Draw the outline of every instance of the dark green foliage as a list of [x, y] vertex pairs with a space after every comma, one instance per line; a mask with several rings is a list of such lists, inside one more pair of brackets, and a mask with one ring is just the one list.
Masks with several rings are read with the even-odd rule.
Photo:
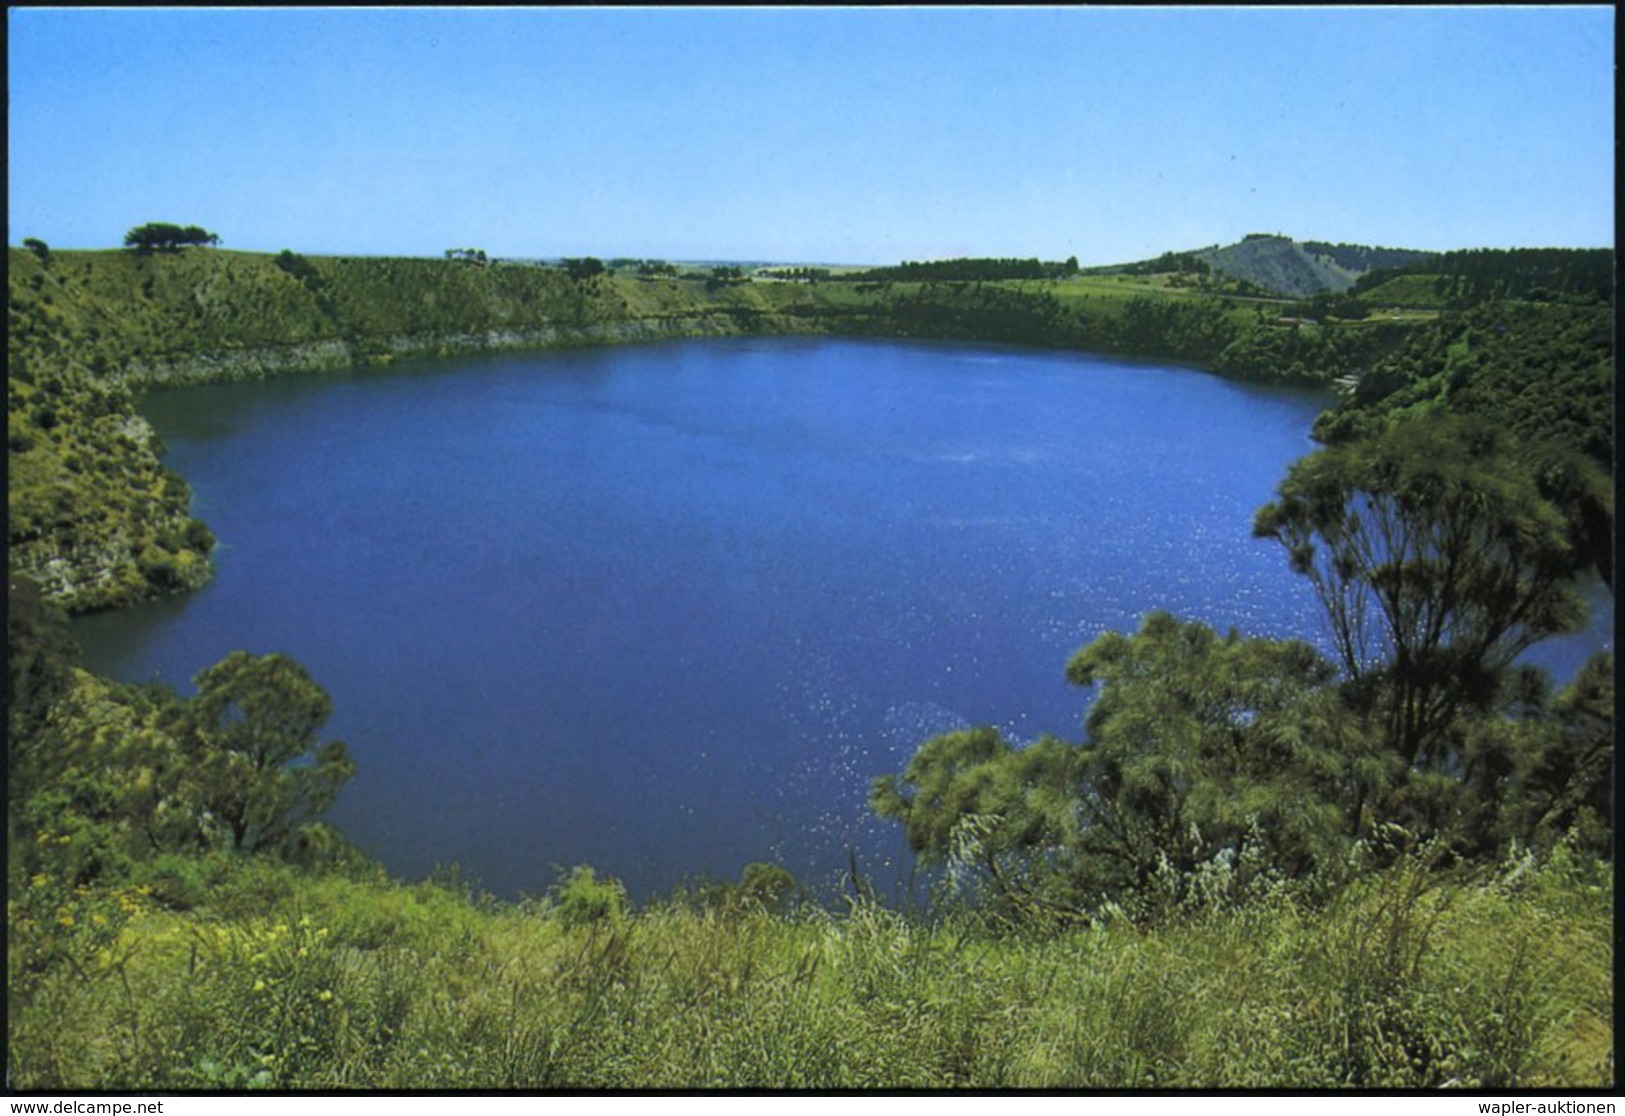
[[1294, 304], [1289, 310], [1290, 315], [1321, 321], [1336, 319], [1356, 321], [1368, 318], [1371, 313], [1371, 306], [1349, 293], [1322, 292], [1312, 297]]
[[276, 854], [310, 866], [353, 866], [356, 856], [337, 834], [313, 822], [355, 770], [343, 745], [316, 739], [330, 707], [327, 696], [298, 665], [280, 655], [257, 658], [238, 651], [197, 676], [198, 696], [187, 701], [167, 687], [106, 683], [66, 664], [66, 640], [25, 592], [13, 591], [12, 645], [13, 700], [8, 779], [13, 875], [39, 873], [85, 882], [121, 877], [152, 857], [209, 850]]
[[1073, 274], [1078, 271], [1076, 256], [1063, 263], [1046, 263], [1034, 258], [1025, 259], [1003, 258], [966, 258], [921, 262], [906, 261], [900, 265], [870, 269], [849, 274], [845, 278], [854, 281], [919, 281], [928, 282], [951, 281], [989, 281], [1057, 278]]
[[796, 267], [792, 268], [760, 268], [756, 274], [763, 277], [796, 282], [817, 283], [831, 278], [831, 272], [829, 268], [806, 267]]
[[48, 245], [42, 240], [30, 237], [23, 240], [23, 246], [34, 254], [42, 265], [50, 263], [51, 253]]
[[671, 901], [676, 905], [731, 914], [746, 913], [786, 914], [808, 898], [805, 890], [788, 869], [773, 863], [758, 861], [746, 864], [737, 882], [706, 879], [680, 887], [674, 891]]
[[561, 261], [567, 275], [574, 281], [583, 282], [598, 276], [606, 274], [606, 268], [602, 261], [594, 257], [568, 258]]
[[1508, 730], [1511, 747], [1486, 759], [1474, 756], [1480, 768], [1467, 776], [1481, 786], [1480, 796], [1501, 808], [1492, 837], [1504, 845], [1507, 840], [1523, 841], [1546, 850], [1568, 836], [1578, 848], [1603, 857], [1610, 852], [1613, 813], [1614, 685], [1614, 656], [1599, 652], [1587, 662], [1574, 680], [1554, 697], [1548, 717], [1527, 720]]
[[1580, 555], [1611, 582], [1613, 542], [1613, 329], [1611, 308], [1597, 303], [1542, 306], [1497, 301], [1439, 321], [1372, 365], [1340, 406], [1322, 415], [1315, 426], [1316, 439], [1333, 444], [1353, 441], [1412, 418], [1441, 410], [1477, 417], [1510, 436], [1502, 450], [1523, 468], [1562, 512]]
[[280, 845], [303, 823], [326, 809], [355, 769], [343, 743], [318, 741], [318, 733], [332, 711], [329, 697], [297, 662], [280, 655], [254, 656], [238, 650], [194, 678], [198, 691], [185, 713], [183, 747], [195, 764], [194, 776], [210, 814], [228, 829], [233, 848], [247, 852]]
[[1114, 351], [1148, 355], [1164, 355], [1193, 360], [1212, 360], [1227, 350], [1239, 331], [1218, 300], [1180, 301], [1137, 296], [1124, 305], [1121, 318], [1103, 333], [1108, 346]]
[[1133, 275], [1186, 274], [1204, 276], [1211, 274], [1212, 270], [1210, 263], [1193, 253], [1168, 251], [1152, 259], [1100, 269], [1092, 269], [1104, 273]]
[[1354, 836], [1347, 807], [1371, 748], [1328, 684], [1335, 671], [1306, 644], [1219, 636], [1206, 626], [1154, 612], [1132, 637], [1110, 632], [1076, 653], [1066, 669], [1072, 683], [1100, 687], [1081, 747], [1050, 738], [1016, 749], [990, 727], [951, 733], [924, 742], [901, 775], [875, 780], [869, 799], [877, 815], [901, 822], [910, 848], [930, 861], [978, 870], [1001, 908], [1027, 922], [1082, 916], [1107, 904], [1176, 901], [1199, 864], [1247, 853], [1247, 869], [1231, 881], [1241, 889], [1260, 871], [1298, 877], [1333, 859]]
[[619, 881], [611, 877], [598, 877], [591, 866], [579, 865], [570, 871], [551, 891], [556, 915], [565, 926], [615, 929], [624, 925], [627, 917], [627, 903], [625, 889]]
[[1080, 763], [1078, 750], [1050, 737], [1023, 748], [1014, 748], [993, 729], [985, 727], [941, 735], [921, 744], [901, 775], [876, 779], [870, 789], [870, 806], [879, 817], [901, 822], [910, 849], [928, 862], [981, 872], [995, 902], [1009, 914], [1028, 920], [1050, 912], [1067, 913], [1056, 890], [1067, 888], [1071, 854], [1077, 833], [1076, 810]]
[[180, 226], [168, 223], [154, 222], [132, 228], [126, 235], [124, 241], [125, 246], [135, 248], [138, 252], [163, 251], [175, 251], [188, 246], [218, 246], [219, 236], [197, 226]]
[[1310, 323], [1291, 316], [1261, 322], [1251, 328], [1237, 331], [1233, 339], [1213, 360], [1213, 369], [1224, 375], [1256, 382], [1328, 385], [1338, 378], [1365, 371], [1386, 353], [1404, 344], [1413, 330], [1407, 326], [1385, 323], [1352, 325]]
[[303, 283], [320, 282], [320, 274], [307, 258], [284, 248], [272, 261], [276, 266]]
[[8, 803], [23, 796], [27, 791], [41, 786], [50, 773], [55, 739], [47, 730], [53, 707], [64, 697], [72, 684], [72, 666], [78, 652], [59, 610], [44, 600], [38, 587], [27, 576], [12, 570], [8, 577], [7, 623], [8, 627]]
[[1612, 751], [1612, 690], [1597, 659], [1549, 706], [1543, 676], [1517, 660], [1538, 641], [1580, 627], [1585, 609], [1572, 581], [1587, 559], [1571, 517], [1548, 496], [1549, 475], [1531, 474], [1512, 436], [1475, 418], [1433, 413], [1322, 451], [1293, 465], [1277, 501], [1259, 510], [1254, 532], [1281, 543], [1294, 567], [1314, 583], [1340, 657], [1342, 698], [1380, 740], [1389, 762], [1360, 785], [1360, 818], [1399, 823], [1415, 834], [1436, 834], [1467, 856], [1491, 855], [1511, 841], [1547, 846], [1572, 829], [1587, 848], [1603, 848], [1612, 822], [1601, 773]]
[[1460, 760], [1449, 730], [1459, 717], [1500, 707], [1509, 670], [1517, 656], [1540, 639], [1578, 628], [1584, 621], [1584, 605], [1570, 582], [1578, 566], [1563, 516], [1508, 454], [1498, 432], [1467, 419], [1443, 416], [1406, 423], [1357, 443], [1329, 448], [1295, 463], [1280, 487], [1280, 499], [1258, 511], [1253, 531], [1282, 544], [1295, 570], [1310, 578], [1323, 605], [1353, 702], [1381, 719], [1389, 740], [1411, 768], [1437, 772], [1453, 771]]
[[1612, 249], [1490, 249], [1444, 252], [1395, 267], [1381, 267], [1362, 276], [1353, 287], [1356, 294], [1370, 293], [1372, 303], [1384, 305], [1380, 288], [1399, 277], [1422, 274], [1433, 278], [1433, 292], [1440, 305], [1459, 310], [1488, 301], [1508, 298], [1547, 301], [1562, 299], [1612, 301], [1614, 286], [1614, 257]]
[[1132, 637], [1109, 632], [1077, 652], [1066, 667], [1073, 684], [1100, 687], [1086, 724], [1079, 852], [1091, 867], [1090, 891], [1120, 898], [1145, 887], [1159, 870], [1185, 876], [1226, 850], [1239, 853], [1252, 835], [1254, 861], [1286, 876], [1302, 876], [1335, 857], [1352, 833], [1348, 808], [1357, 771], [1372, 750], [1329, 687], [1335, 670], [1304, 642], [1244, 639], [1234, 631], [1222, 638], [1205, 626], [1153, 612]]
[[722, 288], [747, 282], [748, 277], [743, 267], [731, 265], [719, 265], [713, 267], [706, 283], [706, 290], [715, 291]]
[[883, 298], [884, 316], [872, 320], [880, 333], [909, 337], [964, 338], [1047, 346], [1077, 344], [1081, 336], [1077, 317], [1063, 307], [1058, 298], [1046, 291], [1031, 291], [990, 283], [931, 283], [910, 291], [905, 289]]
[[1401, 249], [1312, 241], [1303, 241], [1300, 246], [1307, 252], [1327, 258], [1346, 271], [1364, 274], [1380, 269], [1391, 269], [1424, 262], [1436, 258], [1434, 253], [1408, 249]]
[[741, 902], [755, 905], [768, 912], [782, 912], [801, 890], [792, 873], [780, 865], [759, 861], [747, 864], [742, 871], [738, 887], [738, 895]]

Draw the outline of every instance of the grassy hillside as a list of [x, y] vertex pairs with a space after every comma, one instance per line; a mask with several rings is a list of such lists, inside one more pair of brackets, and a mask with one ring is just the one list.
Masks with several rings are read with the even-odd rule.
[[644, 281], [606, 276], [578, 283], [557, 269], [405, 258], [341, 258], [198, 251], [140, 254], [128, 251], [58, 252], [43, 264], [30, 253], [12, 250], [10, 283], [13, 317], [43, 307], [53, 334], [99, 377], [145, 382], [229, 378], [303, 369], [317, 370], [399, 355], [504, 346], [521, 347], [595, 340], [592, 330], [639, 319], [674, 320], [707, 315], [722, 319], [771, 313], [806, 296], [798, 286], [711, 289], [701, 280]]
[[1285, 237], [1255, 237], [1224, 248], [1204, 249], [1194, 253], [1220, 273], [1248, 281], [1258, 288], [1287, 297], [1302, 298], [1324, 291], [1342, 291], [1353, 284], [1353, 275], [1332, 259], [1308, 253], [1299, 245]]
[[[188, 516], [189, 493], [183, 480], [160, 465], [158, 444], [149, 426], [135, 413], [131, 391], [112, 374], [144, 325], [109, 319], [112, 300], [64, 289], [61, 278], [40, 267], [30, 253], [12, 254], [8, 336], [8, 558], [11, 569], [28, 573], [50, 597], [88, 610], [200, 585], [208, 578], [208, 555], [214, 541], [204, 526]], [[74, 282], [94, 282], [100, 274], [95, 267], [74, 277]]]
[[1612, 884], [1606, 868], [1561, 856], [1542, 865], [1517, 859], [1476, 877], [1435, 877], [1406, 862], [1316, 898], [1283, 884], [1239, 908], [1188, 902], [1180, 914], [1150, 928], [1115, 919], [1053, 937], [991, 933], [966, 912], [926, 925], [863, 902], [838, 915], [811, 909], [783, 911], [738, 885], [626, 912], [612, 883], [579, 870], [547, 897], [519, 904], [494, 904], [446, 884], [396, 885], [365, 873], [310, 875], [272, 863], [169, 857], [118, 887], [74, 889], [40, 873], [12, 903], [7, 1076], [15, 1089], [663, 1088], [1607, 1088], [1611, 1083]]
[[1234, 245], [1202, 249], [1191, 253], [1214, 271], [1283, 297], [1306, 298], [1325, 292], [1340, 293], [1351, 289], [1359, 278], [1375, 268], [1402, 266], [1428, 257], [1427, 252], [1316, 242], [1296, 242], [1284, 236], [1259, 235], [1250, 236]]

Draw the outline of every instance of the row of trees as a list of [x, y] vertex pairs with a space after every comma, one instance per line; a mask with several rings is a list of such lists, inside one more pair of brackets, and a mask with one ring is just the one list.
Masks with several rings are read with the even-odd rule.
[[706, 282], [707, 290], [715, 290], [724, 286], [735, 285], [747, 282], [750, 278], [743, 267], [735, 265], [719, 265], [713, 266]]
[[1162, 274], [1187, 274], [1203, 276], [1210, 274], [1212, 270], [1207, 261], [1194, 253], [1169, 251], [1149, 260], [1091, 270], [1109, 274], [1143, 275]]
[[983, 281], [1060, 278], [1076, 274], [1079, 270], [1076, 256], [1059, 263], [1044, 262], [1034, 258], [960, 258], [925, 262], [907, 261], [895, 266], [876, 268], [851, 274], [847, 278], [857, 281]]
[[1609, 249], [1483, 249], [1446, 252], [1417, 259], [1396, 267], [1386, 267], [1363, 274], [1352, 288], [1356, 294], [1370, 291], [1399, 276], [1418, 274], [1434, 276], [1434, 292], [1454, 308], [1465, 308], [1495, 299], [1505, 298], [1551, 300], [1568, 297], [1611, 302], [1615, 283], [1613, 250]]
[[786, 281], [814, 283], [827, 280], [831, 277], [831, 269], [814, 267], [795, 267], [793, 268], [768, 268], [760, 269], [758, 274], [764, 277]]
[[573, 280], [584, 281], [603, 274], [613, 274], [619, 271], [632, 271], [642, 279], [675, 278], [679, 275], [679, 269], [675, 264], [659, 259], [614, 258], [607, 265], [596, 257], [562, 258], [561, 265]]

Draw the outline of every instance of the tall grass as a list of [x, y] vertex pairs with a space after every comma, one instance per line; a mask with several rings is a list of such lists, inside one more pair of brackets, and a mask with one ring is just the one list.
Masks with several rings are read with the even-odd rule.
[[18, 970], [31, 959], [13, 950], [8, 1072], [16, 1089], [676, 1088], [1243, 1087], [1603, 1087], [1611, 1085], [1612, 871], [1559, 854], [1545, 865], [1514, 859], [1485, 879], [1444, 879], [1411, 862], [1358, 879], [1321, 904], [1284, 885], [1239, 906], [1190, 904], [1147, 929], [1125, 918], [1052, 936], [992, 935], [963, 915], [923, 924], [867, 903], [840, 914], [661, 904], [621, 918], [569, 918], [557, 898], [517, 905], [478, 900], [445, 887], [301, 876], [288, 869], [244, 864], [214, 883], [207, 904], [176, 910], [137, 890], [77, 896], [73, 928], [52, 925], [68, 948], [84, 936], [76, 962]]

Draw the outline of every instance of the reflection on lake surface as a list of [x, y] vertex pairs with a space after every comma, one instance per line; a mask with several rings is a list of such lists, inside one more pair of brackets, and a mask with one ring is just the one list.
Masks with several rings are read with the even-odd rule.
[[[1261, 636], [1320, 636], [1312, 594], [1274, 545], [1250, 538], [1251, 519], [1293, 459], [1313, 449], [1306, 434], [1324, 396], [1240, 385], [1198, 372], [1091, 356], [977, 346], [799, 339], [747, 339], [474, 359], [376, 373], [183, 389], [155, 394], [145, 406], [221, 543], [215, 582], [195, 595], [75, 623], [91, 666], [120, 677], [178, 684], [234, 648], [293, 655], [334, 697], [330, 736], [347, 740], [360, 767], [330, 816], [359, 846], [408, 878], [449, 863], [498, 894], [539, 893], [570, 865], [587, 862], [646, 896], [702, 874], [733, 879], [749, 860], [779, 860], [810, 884], [832, 885], [855, 848], [865, 871], [888, 887], [906, 875], [897, 830], [868, 818], [864, 798], [872, 776], [897, 771], [927, 735], [987, 722], [1022, 740], [1047, 732], [1078, 739], [1087, 696], [1063, 682], [1067, 655], [1105, 629], [1130, 629], [1153, 607]], [[1550, 656], [1566, 674], [1610, 625]]]

